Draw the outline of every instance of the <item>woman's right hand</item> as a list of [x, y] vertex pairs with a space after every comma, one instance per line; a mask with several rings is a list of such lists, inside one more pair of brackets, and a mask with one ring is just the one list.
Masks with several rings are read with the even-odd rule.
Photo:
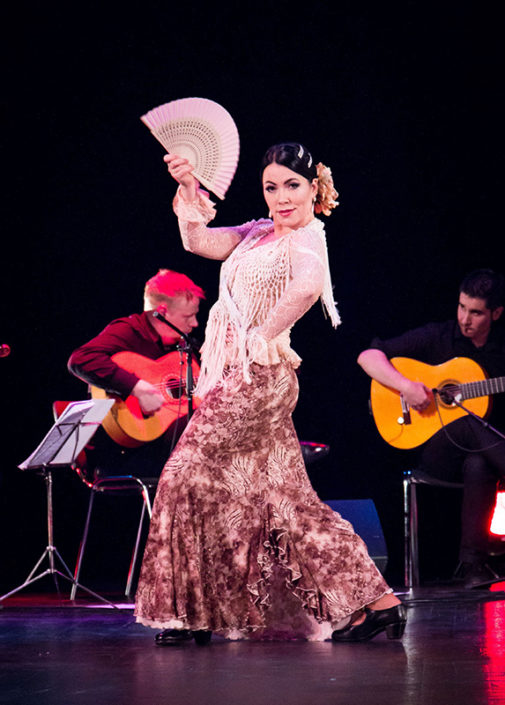
[[170, 153], [164, 156], [164, 160], [167, 165], [169, 174], [179, 183], [182, 188], [182, 194], [184, 199], [190, 202], [195, 200], [199, 183], [192, 173], [194, 168], [187, 159]]

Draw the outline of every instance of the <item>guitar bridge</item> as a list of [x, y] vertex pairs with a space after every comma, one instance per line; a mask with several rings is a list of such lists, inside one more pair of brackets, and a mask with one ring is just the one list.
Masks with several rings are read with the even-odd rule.
[[403, 395], [400, 395], [400, 399], [402, 411], [402, 415], [397, 420], [398, 425], [410, 425], [411, 423], [410, 409], [409, 405], [405, 401]]

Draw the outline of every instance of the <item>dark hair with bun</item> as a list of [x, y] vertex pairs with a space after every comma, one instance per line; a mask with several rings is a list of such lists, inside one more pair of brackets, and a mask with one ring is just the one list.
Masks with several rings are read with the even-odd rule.
[[299, 174], [310, 181], [318, 177], [316, 166], [309, 151], [302, 145], [298, 143], [282, 143], [270, 147], [266, 152], [262, 160], [261, 167], [261, 175], [268, 165], [274, 163], [284, 166]]

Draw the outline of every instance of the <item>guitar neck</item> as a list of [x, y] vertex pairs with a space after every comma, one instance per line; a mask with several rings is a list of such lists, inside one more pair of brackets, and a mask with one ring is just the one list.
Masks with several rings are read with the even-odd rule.
[[505, 392], [505, 376], [498, 377], [474, 382], [461, 384], [459, 388], [463, 399], [469, 399]]

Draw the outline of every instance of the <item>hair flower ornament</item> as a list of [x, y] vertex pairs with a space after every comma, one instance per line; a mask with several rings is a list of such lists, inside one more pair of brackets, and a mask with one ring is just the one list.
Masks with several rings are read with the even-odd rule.
[[316, 165], [318, 181], [318, 191], [314, 206], [314, 210], [316, 214], [322, 213], [327, 216], [330, 216], [332, 210], [340, 204], [336, 199], [337, 199], [339, 195], [334, 186], [331, 170], [321, 162]]

